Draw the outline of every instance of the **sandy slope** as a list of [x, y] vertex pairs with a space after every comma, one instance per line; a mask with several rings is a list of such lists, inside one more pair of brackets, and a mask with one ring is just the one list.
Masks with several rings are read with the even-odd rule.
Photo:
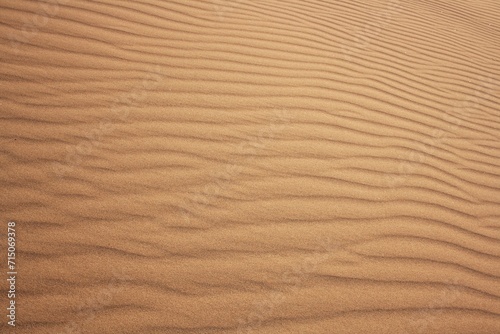
[[[500, 4], [497, 0], [457, 1], [434, 0], [342, 1], [310, 0], [117, 1], [103, 0], [43, 2], [22, 0], [0, 2], [1, 211], [3, 255], [7, 220], [17, 221], [18, 259], [17, 333], [441, 333], [500, 333], [500, 59]], [[2, 333], [7, 331], [5, 313], [7, 283], [2, 278]]]

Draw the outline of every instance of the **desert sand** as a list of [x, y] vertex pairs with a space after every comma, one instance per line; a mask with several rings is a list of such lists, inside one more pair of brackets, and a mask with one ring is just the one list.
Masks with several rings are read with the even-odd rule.
[[[342, 0], [249, 0], [29, 1], [2, 1], [0, 13], [1, 235], [1, 333], [97, 333], [148, 333], [447, 334], [500, 334], [500, 3], [496, 0]], [[8, 326], [7, 222], [16, 222], [16, 327]]]

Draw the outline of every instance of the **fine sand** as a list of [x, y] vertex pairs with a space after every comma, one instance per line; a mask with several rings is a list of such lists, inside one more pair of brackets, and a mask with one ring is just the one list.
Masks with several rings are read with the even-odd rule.
[[[1, 333], [94, 333], [98, 334], [143, 333], [451, 334], [500, 334], [500, 2], [496, 0], [205, 0], [79, 0], [24, 1], [2, 1], [0, 6], [1, 244]], [[16, 328], [7, 325], [7, 222], [16, 221]]]

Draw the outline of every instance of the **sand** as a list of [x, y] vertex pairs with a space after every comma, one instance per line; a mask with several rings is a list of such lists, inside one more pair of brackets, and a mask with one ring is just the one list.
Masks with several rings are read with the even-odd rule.
[[327, 1], [323, 0], [89, 1], [54, 0], [50, 1], [2, 1], [0, 15], [1, 197], [0, 201], [2, 277], [7, 278], [7, 222], [16, 221], [16, 328], [7, 325], [7, 282], [1, 278], [1, 333], [243, 333], [500, 334], [500, 20], [500, 3], [496, 0], [377, 0]]

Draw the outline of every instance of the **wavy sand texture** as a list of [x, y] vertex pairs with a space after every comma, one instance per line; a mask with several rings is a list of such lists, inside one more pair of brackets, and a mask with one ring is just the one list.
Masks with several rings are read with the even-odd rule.
[[[500, 64], [500, 3], [496, 0], [459, 1], [431, 0], [249, 0], [27, 1], [2, 1], [0, 25], [1, 218], [6, 227], [8, 219], [18, 222], [18, 270], [17, 325], [14, 333], [249, 333], [500, 334]], [[2, 310], [6, 304], [6, 283], [2, 278]], [[2, 312], [2, 332], [9, 330]]]

